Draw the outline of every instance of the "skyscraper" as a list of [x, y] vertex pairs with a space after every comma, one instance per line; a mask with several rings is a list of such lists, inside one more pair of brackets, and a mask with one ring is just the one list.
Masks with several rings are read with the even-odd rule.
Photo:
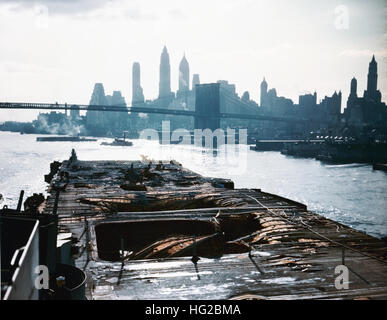
[[[88, 110], [86, 113], [86, 123], [89, 128], [103, 127], [105, 123], [104, 118], [104, 112], [100, 111]], [[97, 105], [106, 106], [108, 103], [105, 94], [104, 88], [102, 83], [96, 83], [89, 103], [91, 105]]]
[[369, 64], [369, 68], [367, 86], [367, 91], [370, 92], [375, 92], [377, 89], [377, 76], [378, 78], [377, 71], [377, 63], [375, 60], [374, 54], [371, 61]]
[[267, 94], [267, 90], [268, 86], [267, 83], [264, 78], [260, 86], [261, 91], [260, 94], [260, 105], [261, 107], [265, 105], [266, 103]]
[[357, 82], [356, 78], [352, 78], [350, 88], [350, 95], [357, 98]]
[[159, 98], [168, 97], [171, 95], [170, 76], [170, 68], [169, 55], [166, 46], [164, 46], [161, 56], [160, 61], [160, 70], [159, 91]]
[[339, 121], [341, 112], [341, 108], [342, 94], [340, 90], [338, 94], [335, 90], [335, 92], [331, 97], [325, 96], [320, 105], [321, 105], [327, 116], [329, 121]]
[[102, 83], [95, 83], [94, 89], [89, 103], [91, 105], [107, 105], [107, 102], [105, 94], [104, 87]]
[[377, 71], [377, 63], [375, 59], [375, 58], [374, 54], [371, 61], [369, 64], [368, 76], [367, 81], [367, 89], [364, 93], [364, 97], [374, 101], [375, 102], [381, 102], [381, 94], [379, 90], [377, 90], [377, 80], [378, 76]]
[[199, 74], [193, 74], [192, 83], [192, 90], [194, 90], [196, 85], [200, 84], [200, 81]]
[[[345, 109], [344, 112], [344, 116], [347, 121], [348, 121], [351, 117], [353, 122], [353, 119], [354, 111], [355, 106], [360, 104], [357, 94], [357, 81], [355, 77], [354, 76], [351, 80], [350, 87], [350, 93], [347, 100], [347, 104]], [[358, 119], [360, 117], [359, 113], [358, 115]]]
[[245, 91], [242, 96], [242, 100], [245, 101], [250, 101], [250, 96], [248, 91]]
[[113, 91], [113, 92], [112, 96], [109, 96], [108, 102], [110, 105], [119, 107], [126, 108], [126, 103], [124, 98], [121, 93], [121, 91]]
[[314, 92], [313, 96], [311, 93], [305, 94], [299, 96], [299, 106], [302, 106], [313, 110], [314, 106], [315, 108], [317, 104], [317, 92]]
[[179, 68], [179, 91], [182, 92], [188, 92], [189, 90], [189, 65], [186, 59], [185, 55], [184, 55], [180, 63]]
[[139, 103], [143, 103], [144, 101], [143, 88], [142, 90], [141, 84], [140, 69], [140, 65], [137, 61], [133, 63], [132, 72], [132, 105]]
[[[126, 123], [125, 113], [119, 112], [105, 112], [104, 117], [104, 125], [107, 132], [115, 133], [119, 133], [124, 127]], [[113, 91], [113, 95], [106, 95], [107, 104], [116, 107], [120, 107], [126, 110], [126, 104], [125, 100], [120, 91]]]

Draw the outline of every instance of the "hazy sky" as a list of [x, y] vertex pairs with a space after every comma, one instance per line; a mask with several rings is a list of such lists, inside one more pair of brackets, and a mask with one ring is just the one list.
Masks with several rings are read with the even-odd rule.
[[[170, 54], [172, 91], [178, 87], [178, 65], [184, 52], [190, 65], [191, 79], [193, 73], [199, 73], [202, 84], [222, 79], [234, 83], [240, 95], [247, 90], [253, 100], [259, 101], [259, 84], [265, 75], [269, 88], [276, 87], [278, 95], [291, 98], [298, 104], [298, 94], [317, 91], [319, 100], [337, 90], [343, 92], [342, 106], [346, 104], [351, 78], [355, 76], [358, 80], [358, 94], [362, 95], [365, 88], [369, 61], [374, 53], [378, 64], [378, 86], [383, 96], [383, 101], [387, 101], [387, 0], [323, 0], [319, 1], [301, 0], [138, 0], [40, 0], [0, 0], [0, 101], [10, 101], [88, 103], [95, 82], [102, 82], [108, 95], [114, 90], [120, 90], [130, 104], [131, 98], [131, 66], [134, 61], [140, 62], [142, 85], [146, 99], [152, 99], [158, 96], [159, 65], [162, 48], [166, 45]], [[29, 120], [36, 116], [36, 112], [18, 111], [0, 111], [0, 120]]]

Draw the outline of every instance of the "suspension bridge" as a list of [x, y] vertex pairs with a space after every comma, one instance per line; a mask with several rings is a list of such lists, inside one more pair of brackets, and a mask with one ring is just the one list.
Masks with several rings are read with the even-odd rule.
[[[0, 110], [4, 109], [19, 110], [57, 110], [66, 112], [70, 110], [83, 111], [113, 112], [155, 114], [195, 117], [195, 128], [218, 128], [220, 119], [233, 119], [252, 120], [282, 122], [287, 122], [304, 124], [311, 120], [287, 116], [281, 116], [266, 114], [259, 110], [259, 108], [255, 108], [250, 104], [229, 93], [217, 84], [205, 84], [203, 85], [198, 85], [196, 89], [196, 98], [195, 111], [180, 109], [169, 109], [167, 106], [163, 107], [154, 107], [147, 104], [136, 104], [129, 107], [125, 105], [104, 105], [60, 103], [41, 103], [19, 102], [0, 102]], [[222, 112], [221, 104], [226, 104], [233, 106], [237, 112]]]

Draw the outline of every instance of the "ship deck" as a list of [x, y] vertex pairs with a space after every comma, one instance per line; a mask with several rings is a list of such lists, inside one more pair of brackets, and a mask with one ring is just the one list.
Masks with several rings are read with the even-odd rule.
[[[179, 163], [148, 163], [137, 161], [89, 161], [69, 160], [63, 162], [58, 172], [51, 181], [45, 212], [53, 212], [57, 195], [58, 233], [71, 233], [79, 252], [75, 260], [76, 266], [85, 271], [87, 276], [87, 299], [107, 299], [308, 299], [387, 299], [387, 248], [385, 242], [311, 212], [303, 204], [255, 189], [234, 189], [232, 180], [207, 178], [186, 169]], [[335, 268], [343, 264], [349, 268], [349, 288], [340, 290], [335, 287]], [[214, 242], [211, 230], [204, 232], [207, 227], [224, 236], [223, 242]], [[200, 241], [211, 235], [211, 239], [204, 245]], [[191, 258], [198, 255], [200, 259], [194, 264]], [[135, 255], [148, 258], [132, 260]], [[119, 259], [113, 259], [120, 250]]]

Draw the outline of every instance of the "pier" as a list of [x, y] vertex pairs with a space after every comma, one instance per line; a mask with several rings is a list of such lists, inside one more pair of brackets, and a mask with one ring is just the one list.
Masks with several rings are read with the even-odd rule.
[[351, 140], [345, 140], [341, 139], [323, 139], [305, 140], [260, 140], [256, 141], [256, 145], [250, 147], [250, 150], [259, 151], [279, 151], [283, 154], [290, 156], [306, 158], [314, 158], [323, 162], [336, 163], [364, 163], [373, 164], [377, 163], [376, 168], [383, 171], [383, 164], [378, 166], [378, 163], [385, 163], [387, 160], [387, 143], [380, 141], [373, 141], [363, 142]]
[[387, 163], [383, 164], [379, 163], [380, 164], [374, 164], [373, 167], [374, 170], [379, 170], [387, 172]]
[[[75, 265], [86, 273], [86, 295], [88, 299], [262, 299], [387, 299], [387, 246], [385, 242], [311, 212], [303, 204], [256, 189], [235, 189], [232, 180], [204, 177], [185, 168], [177, 162], [105, 161], [79, 161], [74, 153], [70, 159], [52, 167], [49, 195], [43, 212], [50, 215], [54, 210], [58, 216], [58, 236], [71, 238], [73, 243], [72, 256]], [[335, 284], [337, 276], [335, 268], [344, 264], [349, 270], [348, 289], [336, 289]]]

